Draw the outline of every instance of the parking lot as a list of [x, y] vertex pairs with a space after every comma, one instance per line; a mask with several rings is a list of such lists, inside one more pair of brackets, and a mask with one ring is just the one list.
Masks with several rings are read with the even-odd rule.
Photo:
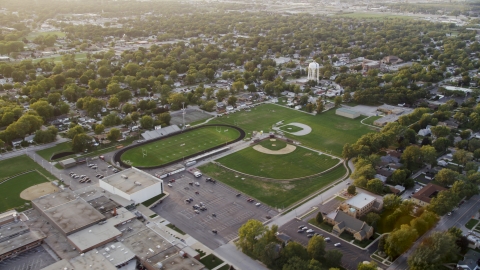
[[[294, 219], [279, 228], [278, 232], [288, 235], [291, 239], [291, 241], [295, 241], [302, 244], [306, 247], [310, 238], [307, 237], [307, 233], [297, 233], [298, 229], [301, 225], [305, 226], [309, 229], [313, 229], [315, 232], [323, 235], [323, 237], [329, 237], [330, 241], [326, 243], [326, 250], [336, 249], [343, 253], [342, 262], [342, 266], [347, 269], [357, 269], [358, 263], [365, 261], [371, 261], [370, 255], [377, 249], [378, 245], [378, 241], [373, 244], [366, 250], [361, 249], [348, 243], [344, 240], [322, 230], [317, 229], [312, 226], [308, 223], [304, 221], [296, 219]], [[333, 245], [340, 242], [341, 246], [337, 247]], [[382, 265], [378, 265], [383, 269], [386, 268]]]
[[[187, 172], [182, 175], [175, 175], [164, 179], [165, 189], [170, 195], [154, 208], [152, 210], [210, 248], [214, 249], [224, 244], [237, 237], [237, 232], [241, 225], [250, 219], [256, 219], [262, 221], [266, 221], [268, 216], [273, 216], [279, 213], [264, 204], [257, 206], [258, 201], [247, 202], [248, 196], [242, 194], [237, 197], [238, 192], [226, 185], [218, 181], [216, 183], [206, 182], [204, 177], [196, 178]], [[208, 210], [195, 212], [192, 206], [196, 204], [200, 205], [202, 201]], [[176, 181], [171, 183], [172, 187], [166, 186], [172, 178]], [[184, 200], [192, 198], [194, 202], [188, 203]], [[194, 184], [189, 185], [190, 182], [199, 182], [199, 187]], [[211, 230], [215, 230], [219, 233], [215, 234]], [[212, 214], [216, 214], [215, 218]]]
[[42, 246], [38, 246], [28, 251], [21, 253], [15, 257], [0, 262], [0, 270], [39, 270], [51, 264], [55, 263], [55, 261], [50, 255]]
[[[110, 164], [105, 161], [108, 161], [107, 155], [104, 161], [98, 158], [93, 160], [89, 158], [86, 163], [81, 164], [74, 167], [63, 170], [61, 177], [65, 182], [66, 184], [71, 185], [73, 191], [74, 190], [93, 184], [97, 184], [99, 180], [95, 175], [100, 174], [106, 177], [113, 174], [114, 167], [109, 168]], [[89, 183], [80, 183], [80, 178], [75, 179], [70, 176], [70, 171], [78, 175], [78, 176], [85, 175], [90, 178], [91, 182]], [[98, 168], [93, 169], [87, 165], [90, 164], [96, 164]]]

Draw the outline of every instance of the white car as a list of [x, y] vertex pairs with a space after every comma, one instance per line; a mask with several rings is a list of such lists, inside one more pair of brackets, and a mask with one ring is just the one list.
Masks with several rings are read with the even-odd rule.
[[261, 205], [261, 203], [257, 203], [255, 204], [257, 207]]
[[197, 186], [200, 186], [199, 182], [195, 182], [196, 187]]
[[310, 229], [305, 232], [309, 233], [313, 233], [315, 231], [311, 229]]
[[172, 184], [171, 185], [170, 183], [166, 186], [173, 187]]
[[338, 243], [334, 244], [335, 247], [337, 247], [341, 246], [341, 243]]

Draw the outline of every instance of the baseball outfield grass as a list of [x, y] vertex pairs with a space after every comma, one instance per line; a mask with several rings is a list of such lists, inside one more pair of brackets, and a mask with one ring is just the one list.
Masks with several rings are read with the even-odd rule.
[[[326, 155], [322, 155], [316, 152], [297, 146], [293, 152], [287, 154], [273, 155], [259, 152], [252, 147], [249, 147], [217, 160], [220, 164], [237, 171], [252, 175], [277, 179], [290, 179], [312, 175], [327, 170], [339, 162], [339, 160]], [[271, 150], [278, 150], [286, 146], [286, 143], [279, 141], [273, 141], [265, 140], [260, 143], [260, 145]]]
[[311, 133], [303, 136], [297, 136], [285, 133], [287, 137], [300, 142], [304, 145], [318, 150], [327, 152], [340, 157], [345, 143], [355, 143], [359, 137], [375, 130], [359, 122], [366, 117], [360, 117], [356, 119], [351, 119], [336, 115], [334, 109], [322, 113], [318, 115], [311, 115], [273, 104], [265, 104], [253, 108], [249, 111], [242, 111], [231, 114], [218, 117], [209, 122], [209, 124], [221, 123], [224, 124], [235, 125], [243, 129], [247, 133], [246, 137], [250, 137], [253, 131], [258, 131], [269, 132], [272, 126], [278, 122], [284, 120], [283, 125], [287, 125], [294, 122], [301, 123], [309, 126], [313, 129]]
[[203, 173], [220, 181], [264, 203], [273, 207], [283, 209], [318, 190], [330, 184], [334, 181], [339, 179], [346, 174], [346, 170], [344, 166], [340, 166], [318, 177], [301, 180], [285, 181], [262, 181], [258, 179], [248, 177], [244, 177], [214, 164], [210, 163], [200, 167], [200, 169]]
[[227, 142], [237, 139], [240, 135], [239, 131], [233, 128], [223, 127], [208, 126], [186, 132], [131, 149], [127, 150], [121, 157], [122, 161], [129, 165], [145, 167], [156, 166], [168, 163], [196, 153], [200, 153], [210, 148], [224, 144]]

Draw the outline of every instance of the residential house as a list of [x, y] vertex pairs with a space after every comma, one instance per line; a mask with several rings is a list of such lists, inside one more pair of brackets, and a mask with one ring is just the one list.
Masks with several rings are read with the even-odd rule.
[[387, 56], [385, 57], [381, 60], [382, 65], [383, 64], [398, 64], [403, 62], [404, 61], [396, 56]]
[[374, 231], [372, 227], [365, 222], [355, 218], [342, 211], [337, 210], [330, 213], [324, 216], [324, 221], [334, 226], [333, 227], [332, 234], [339, 235], [345, 231], [346, 231], [352, 234], [356, 240], [360, 241], [371, 238]]
[[420, 206], [425, 206], [430, 204], [431, 200], [437, 196], [440, 191], [447, 190], [446, 188], [440, 186], [435, 184], [430, 183], [424, 187], [414, 194], [411, 199], [414, 203]]
[[467, 253], [464, 256], [463, 260], [459, 261], [457, 264], [455, 269], [460, 270], [460, 269], [469, 270], [479, 270], [480, 268], [480, 253], [475, 251], [471, 249], [469, 249]]
[[380, 62], [378, 61], [370, 60], [368, 59], [364, 59], [362, 62], [362, 67], [364, 71], [367, 71], [371, 69], [379, 69], [380, 67]]

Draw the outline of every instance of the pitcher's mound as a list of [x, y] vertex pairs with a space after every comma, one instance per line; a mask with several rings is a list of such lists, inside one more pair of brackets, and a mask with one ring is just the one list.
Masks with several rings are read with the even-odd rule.
[[20, 193], [20, 197], [25, 200], [33, 200], [42, 196], [59, 191], [59, 188], [55, 186], [49, 182], [45, 182], [47, 183], [44, 183], [32, 186], [24, 190]]

